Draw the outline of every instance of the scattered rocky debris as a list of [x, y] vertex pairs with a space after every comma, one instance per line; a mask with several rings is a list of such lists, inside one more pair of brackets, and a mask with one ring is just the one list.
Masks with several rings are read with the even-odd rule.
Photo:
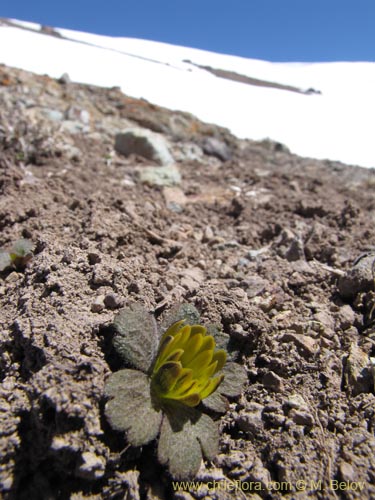
[[[239, 496], [260, 499], [325, 498], [375, 498], [375, 424], [374, 363], [375, 358], [373, 248], [375, 244], [374, 211], [374, 171], [294, 156], [286, 147], [272, 141], [239, 140], [223, 128], [200, 122], [189, 113], [173, 112], [122, 94], [118, 88], [107, 89], [76, 84], [66, 76], [56, 80], [0, 65], [0, 247], [7, 248], [21, 238], [33, 242], [33, 259], [21, 270], [6, 266], [0, 273], [0, 489], [4, 498], [132, 498], [229, 499], [229, 484], [261, 484], [263, 491], [239, 492]], [[239, 399], [222, 403], [227, 412], [221, 419], [220, 453], [212, 463], [203, 463], [197, 477], [202, 487], [176, 493], [166, 472], [156, 465], [153, 445], [138, 449], [128, 447], [125, 436], [112, 430], [104, 418], [104, 384], [110, 373], [119, 369], [119, 361], [111, 348], [113, 318], [119, 308], [138, 302], [159, 317], [182, 300], [197, 306], [204, 322], [222, 330], [223, 341], [230, 343], [230, 359], [245, 366], [249, 380]], [[330, 486], [335, 480], [364, 485], [362, 490], [335, 491]], [[209, 489], [215, 479], [227, 485], [227, 489]], [[307, 491], [297, 491], [297, 481], [308, 481]], [[283, 492], [268, 489], [283, 482], [289, 486]]]

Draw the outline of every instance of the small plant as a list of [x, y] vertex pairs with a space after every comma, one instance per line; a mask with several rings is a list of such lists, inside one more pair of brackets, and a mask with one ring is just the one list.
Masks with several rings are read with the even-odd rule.
[[8, 250], [4, 249], [0, 249], [0, 272], [10, 267], [13, 267], [18, 270], [23, 269], [31, 259], [33, 255], [34, 244], [30, 240], [26, 239], [21, 239], [16, 241], [12, 247]]
[[197, 473], [203, 456], [210, 460], [218, 453], [219, 436], [217, 424], [203, 411], [210, 409], [218, 413], [224, 413], [227, 408], [227, 397], [239, 396], [247, 379], [244, 367], [232, 362], [226, 363], [227, 355], [225, 349], [217, 349], [217, 344], [222, 344], [223, 337], [217, 336], [217, 343], [213, 334], [208, 333], [206, 328], [195, 323], [199, 316], [195, 308], [186, 304], [177, 309], [170, 318], [171, 324], [160, 338], [155, 320], [142, 306], [136, 304], [123, 310], [116, 316], [114, 323], [116, 331], [113, 342], [114, 347], [124, 362], [132, 367], [111, 374], [105, 386], [105, 395], [110, 398], [105, 407], [105, 414], [113, 429], [126, 432], [128, 443], [134, 446], [142, 446], [159, 437], [157, 455], [160, 463], [167, 466], [172, 477], [179, 479], [191, 478]]

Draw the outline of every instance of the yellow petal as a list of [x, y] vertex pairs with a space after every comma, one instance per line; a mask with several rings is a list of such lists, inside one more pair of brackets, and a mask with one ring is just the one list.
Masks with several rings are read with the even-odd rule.
[[218, 350], [214, 352], [212, 360], [212, 363], [216, 361], [217, 361], [217, 365], [216, 369], [214, 373], [216, 373], [220, 371], [223, 367], [224, 366], [226, 361], [227, 355], [225, 350]]
[[171, 393], [178, 395], [180, 395], [189, 390], [194, 382], [192, 378], [192, 370], [184, 368], [181, 372]]
[[166, 331], [163, 335], [161, 339], [161, 343], [163, 341], [165, 337], [170, 336], [174, 337], [179, 330], [180, 330], [182, 326], [185, 321], [185, 319], [183, 319], [172, 324]]
[[215, 346], [215, 341], [213, 337], [209, 335], [210, 336], [205, 336], [203, 339], [202, 345], [200, 349], [201, 351], [206, 350], [214, 350]]
[[182, 398], [176, 399], [180, 402], [188, 406], [193, 407], [197, 406], [200, 403], [201, 399], [198, 393], [193, 393]]
[[184, 351], [182, 350], [184, 349], [176, 349], [169, 355], [165, 361], [165, 362], [174, 361], [179, 361], [180, 358]]
[[172, 390], [182, 370], [181, 362], [171, 361], [170, 362], [163, 364], [155, 375], [153, 379], [156, 385], [157, 389], [159, 389], [161, 393], [166, 394]]
[[204, 389], [200, 391], [200, 395], [201, 399], [203, 399], [207, 397], [214, 392], [222, 381], [224, 377], [223, 373], [222, 375], [219, 376], [209, 380], [206, 385]]
[[191, 336], [198, 334], [198, 333], [205, 337], [207, 330], [205, 327], [204, 327], [200, 325], [192, 325], [191, 328]]
[[212, 350], [206, 350], [201, 352], [200, 352], [188, 363], [183, 364], [184, 367], [189, 368], [193, 370], [193, 377], [197, 379], [199, 375], [211, 362], [213, 354]]
[[195, 335], [190, 337], [190, 338], [186, 344], [184, 349], [184, 353], [181, 359], [183, 366], [186, 366], [196, 355], [200, 350], [203, 340], [203, 336], [199, 333]]

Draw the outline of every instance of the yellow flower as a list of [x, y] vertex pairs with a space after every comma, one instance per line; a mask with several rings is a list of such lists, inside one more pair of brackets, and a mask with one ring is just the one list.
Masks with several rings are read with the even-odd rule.
[[162, 336], [158, 353], [152, 372], [151, 379], [152, 392], [160, 401], [177, 401], [191, 407], [197, 406], [201, 400], [207, 397], [215, 391], [224, 378], [223, 374], [214, 377], [224, 366], [226, 359], [226, 352], [222, 350], [215, 350], [215, 340], [211, 335], [207, 335], [207, 329], [200, 325], [184, 325], [185, 319], [173, 324]]

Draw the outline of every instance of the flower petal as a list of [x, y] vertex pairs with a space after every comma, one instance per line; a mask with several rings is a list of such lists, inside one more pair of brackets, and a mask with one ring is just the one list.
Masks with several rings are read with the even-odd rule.
[[170, 362], [164, 363], [153, 377], [153, 381], [156, 387], [160, 390], [161, 394], [168, 393], [172, 390], [176, 383], [178, 378], [183, 370], [180, 361], [171, 361]]
[[213, 354], [212, 350], [206, 350], [198, 353], [196, 357], [189, 362], [182, 365], [185, 367], [193, 370], [193, 377], [196, 379], [199, 375], [211, 362]]
[[185, 351], [181, 359], [181, 363], [185, 366], [193, 359], [200, 350], [201, 347], [203, 342], [203, 338], [204, 338], [202, 334], [199, 333], [189, 338], [184, 350]]
[[162, 416], [162, 412], [153, 408], [150, 392], [150, 383], [148, 377], [140, 371], [124, 369], [114, 373], [110, 376], [105, 387], [105, 395], [113, 398], [106, 403], [105, 410], [105, 414], [112, 428], [118, 431], [126, 431], [128, 442], [134, 446], [141, 446], [155, 439], [159, 432]]
[[217, 365], [214, 373], [216, 373], [220, 371], [224, 366], [226, 362], [227, 356], [227, 355], [226, 351], [221, 349], [214, 352], [213, 356], [212, 363], [216, 361], [217, 361]]
[[208, 380], [208, 381], [205, 387], [199, 392], [201, 399], [203, 399], [207, 397], [214, 392], [223, 380], [224, 379], [224, 375], [223, 374], [219, 376]]

